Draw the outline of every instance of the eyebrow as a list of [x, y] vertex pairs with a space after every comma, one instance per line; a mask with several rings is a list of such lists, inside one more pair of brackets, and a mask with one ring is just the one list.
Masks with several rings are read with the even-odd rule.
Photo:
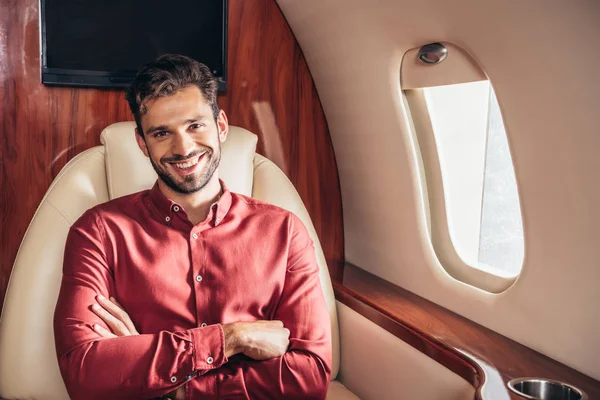
[[161, 125], [154, 127], [155, 126], [150, 127], [147, 131], [146, 134], [150, 134], [156, 131], [163, 130], [167, 130], [168, 128], [168, 126], [166, 125]]
[[[166, 125], [160, 125], [158, 126], [153, 126], [148, 129], [146, 133], [146, 134], [150, 134], [155, 132], [156, 131], [168, 130], [168, 126]], [[190, 119], [184, 121], [185, 124], [189, 124], [207, 119], [207, 117], [205, 116], [200, 116]]]
[[190, 119], [186, 120], [185, 123], [188, 124], [201, 121], [207, 119], [207, 117], [203, 116], [197, 116], [197, 117]]

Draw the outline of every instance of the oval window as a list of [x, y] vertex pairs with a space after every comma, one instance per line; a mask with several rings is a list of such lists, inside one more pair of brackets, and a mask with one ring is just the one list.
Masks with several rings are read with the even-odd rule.
[[448, 229], [451, 241], [459, 257], [468, 265], [499, 276], [517, 276], [521, 270], [524, 253], [523, 229], [517, 188], [512, 160], [500, 110], [494, 91], [489, 81], [482, 81], [452, 85], [422, 88], [437, 151], [441, 174]]

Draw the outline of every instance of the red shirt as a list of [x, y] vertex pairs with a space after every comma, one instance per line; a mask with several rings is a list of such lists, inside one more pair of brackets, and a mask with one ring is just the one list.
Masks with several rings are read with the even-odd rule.
[[[155, 185], [152, 189], [116, 199], [90, 209], [71, 227], [66, 244], [62, 283], [54, 317], [55, 340], [60, 369], [71, 399], [147, 399], [161, 396], [186, 383], [186, 399], [266, 399], [325, 398], [331, 370], [331, 341], [330, 322], [318, 275], [313, 243], [301, 221], [293, 214], [275, 206], [230, 192], [221, 181], [223, 193], [219, 201], [213, 204], [206, 219], [195, 226], [189, 221], [183, 207], [166, 198]], [[264, 361], [256, 361], [242, 355], [226, 358], [224, 354], [224, 336], [221, 324], [255, 320], [281, 320], [290, 331], [290, 347], [284, 356]], [[90, 310], [99, 294], [115, 297], [129, 314], [140, 335], [103, 339], [92, 328], [93, 324], [109, 327]]]

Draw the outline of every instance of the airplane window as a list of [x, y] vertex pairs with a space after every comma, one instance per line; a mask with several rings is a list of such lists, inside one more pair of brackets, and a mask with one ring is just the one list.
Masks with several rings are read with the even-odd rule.
[[[433, 225], [435, 218], [445, 219], [451, 243], [460, 259], [469, 266], [498, 276], [513, 277], [520, 273], [524, 255], [524, 240], [520, 206], [512, 159], [499, 105], [490, 81], [482, 81], [410, 90], [406, 92], [422, 91], [420, 95], [426, 112], [420, 114], [429, 116], [428, 126], [434, 139], [430, 141], [429, 151], [423, 151], [422, 136], [428, 132], [420, 132], [415, 124], [421, 147], [427, 185], [430, 189], [428, 195], [430, 203], [435, 202], [445, 209], [443, 213], [437, 212], [431, 206], [430, 217]], [[438, 183], [431, 182], [432, 171], [428, 171], [428, 166], [438, 169]], [[442, 189], [435, 190], [434, 184], [441, 185]], [[412, 109], [410, 98], [415, 96], [406, 96]]]

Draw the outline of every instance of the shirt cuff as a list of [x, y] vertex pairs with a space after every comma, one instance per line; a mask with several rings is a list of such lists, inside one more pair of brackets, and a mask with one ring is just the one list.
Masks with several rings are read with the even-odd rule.
[[228, 361], [225, 355], [225, 342], [223, 329], [220, 324], [212, 325], [191, 329], [193, 344], [193, 351], [194, 369], [201, 372], [218, 368]]

